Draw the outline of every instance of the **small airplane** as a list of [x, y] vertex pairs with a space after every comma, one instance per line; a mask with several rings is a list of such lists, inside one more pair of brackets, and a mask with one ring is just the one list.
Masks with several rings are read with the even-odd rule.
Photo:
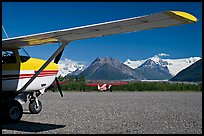
[[89, 86], [97, 86], [97, 89], [100, 91], [105, 91], [103, 92], [108, 91], [112, 92], [112, 88], [110, 87], [114, 86], [125, 85], [129, 83], [127, 82], [116, 82], [114, 83], [107, 83], [109, 84], [103, 83], [88, 83], [84, 85]]
[[[22, 104], [26, 103], [29, 99], [29, 109], [30, 113], [35, 114], [39, 113], [42, 108], [42, 104], [37, 98], [45, 92], [45, 89], [49, 87], [55, 80], [58, 86], [59, 93], [63, 98], [63, 95], [57, 79], [58, 67], [58, 63], [60, 59], [64, 49], [70, 42], [77, 40], [98, 37], [122, 33], [133, 32], [152, 29], [157, 28], [162, 28], [171, 26], [175, 26], [185, 24], [189, 24], [197, 22], [197, 18], [190, 14], [185, 12], [177, 11], [166, 11], [164, 12], [142, 16], [130, 18], [107, 22], [72, 28], [29, 35], [10, 38], [2, 39], [2, 87], [1, 96], [2, 100], [1, 105], [1, 117], [6, 120], [10, 122], [17, 122], [22, 118], [23, 112]], [[61, 43], [58, 49], [50, 56], [48, 60], [43, 60], [35, 58], [30, 57], [24, 49], [24, 47], [36, 46], [40, 45], [51, 44], [54, 43]]]

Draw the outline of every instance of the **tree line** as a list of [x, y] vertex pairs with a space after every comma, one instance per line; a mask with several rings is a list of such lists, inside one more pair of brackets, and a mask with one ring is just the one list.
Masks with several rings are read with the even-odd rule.
[[[202, 91], [202, 83], [196, 84], [177, 83], [161, 82], [129, 82], [128, 84], [124, 85], [116, 86], [112, 86], [112, 91]], [[65, 91], [87, 91], [85, 92], [93, 91], [97, 91], [97, 86], [93, 87], [94, 86], [85, 86], [85, 83], [87, 83], [84, 77], [80, 77], [74, 76], [68, 79], [64, 78], [62, 81], [62, 77], [60, 80], [60, 76], [58, 79], [64, 83], [60, 85], [62, 90]], [[57, 86], [58, 85], [54, 84], [47, 90], [56, 91], [57, 91]]]

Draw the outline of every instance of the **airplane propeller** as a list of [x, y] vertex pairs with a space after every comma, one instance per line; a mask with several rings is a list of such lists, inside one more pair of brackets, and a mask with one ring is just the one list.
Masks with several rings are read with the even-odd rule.
[[62, 98], [63, 96], [63, 94], [61, 88], [59, 84], [59, 82], [56, 76], [55, 79], [59, 92]]
[[[64, 48], [55, 58], [54, 63], [58, 64], [59, 61], [61, 57], [64, 50]], [[59, 82], [57, 78], [58, 77], [55, 77], [56, 85], [57, 83], [58, 90], [61, 96], [62, 98], [63, 96], [63, 94], [61, 88], [59, 84]]]

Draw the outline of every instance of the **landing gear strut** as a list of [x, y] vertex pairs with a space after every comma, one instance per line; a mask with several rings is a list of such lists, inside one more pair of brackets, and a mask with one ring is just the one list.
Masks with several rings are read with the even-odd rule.
[[37, 98], [40, 94], [40, 92], [36, 92], [36, 97], [34, 97], [33, 93], [29, 94], [28, 98], [30, 99], [29, 108], [30, 113], [34, 114], [38, 114], [42, 109], [42, 104], [41, 103]]
[[42, 105], [40, 101], [36, 98], [43, 93], [39, 89], [39, 91], [29, 93], [21, 93], [17, 94], [13, 92], [7, 92], [2, 95], [5, 96], [1, 98], [3, 98], [1, 101], [1, 106], [0, 111], [1, 109], [1, 114], [0, 118], [2, 122], [9, 123], [17, 123], [21, 118], [23, 114], [23, 109], [22, 104], [26, 103], [27, 99], [27, 95], [28, 96], [29, 102], [29, 110], [31, 114], [38, 114], [42, 109]]
[[40, 101], [36, 99], [36, 100], [30, 102], [29, 105], [29, 111], [33, 114], [38, 114], [42, 109], [42, 105]]

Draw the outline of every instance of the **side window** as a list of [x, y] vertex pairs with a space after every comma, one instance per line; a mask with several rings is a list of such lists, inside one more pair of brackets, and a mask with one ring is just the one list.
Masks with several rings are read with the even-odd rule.
[[13, 51], [3, 51], [2, 49], [2, 64], [5, 64], [16, 63], [16, 59], [15, 55]]
[[24, 48], [21, 48], [18, 50], [20, 57], [22, 63], [28, 61], [26, 60], [30, 59], [30, 56], [29, 55]]

